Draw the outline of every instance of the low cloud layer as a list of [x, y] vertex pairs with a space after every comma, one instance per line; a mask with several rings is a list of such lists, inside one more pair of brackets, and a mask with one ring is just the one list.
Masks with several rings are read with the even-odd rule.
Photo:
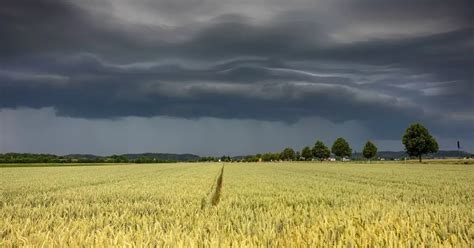
[[[347, 1], [249, 1], [224, 1], [202, 0], [185, 2], [173, 1], [117, 1], [15, 0], [2, 3], [0, 16], [0, 109], [11, 110], [22, 108], [54, 110], [56, 116], [96, 121], [113, 120], [112, 125], [131, 117], [150, 121], [154, 118], [173, 118], [184, 123], [209, 118], [218, 121], [252, 121], [291, 126], [302, 121], [315, 118], [337, 126], [353, 122], [370, 131], [369, 138], [388, 141], [398, 139], [401, 131], [410, 123], [417, 121], [424, 123], [441, 139], [474, 140], [474, 97], [472, 69], [474, 65], [474, 34], [472, 24], [473, 4], [469, 1], [375, 1], [369, 0]], [[358, 131], [349, 125], [347, 131]]]

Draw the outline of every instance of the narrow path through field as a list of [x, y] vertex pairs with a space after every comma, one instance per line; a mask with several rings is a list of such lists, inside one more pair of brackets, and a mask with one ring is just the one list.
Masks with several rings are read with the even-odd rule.
[[211, 198], [210, 199], [212, 206], [216, 206], [219, 202], [220, 201], [223, 183], [224, 167], [224, 163], [221, 168], [220, 172], [217, 177], [218, 178], [214, 180], [209, 192], [208, 191], [207, 195], [202, 198], [201, 205], [201, 209], [204, 209], [208, 204], [208, 203], [207, 199]]

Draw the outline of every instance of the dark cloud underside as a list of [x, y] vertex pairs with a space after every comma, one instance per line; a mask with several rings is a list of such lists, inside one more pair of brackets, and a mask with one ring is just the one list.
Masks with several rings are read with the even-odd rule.
[[130, 116], [143, 117], [167, 116], [188, 119], [211, 117], [222, 119], [257, 120], [293, 124], [305, 118], [321, 118], [337, 124], [354, 121], [373, 131], [374, 138], [395, 139], [407, 124], [416, 121], [424, 122], [442, 137], [462, 136], [471, 137], [474, 132], [474, 99], [473, 78], [474, 58], [473, 1], [440, 1], [436, 0], [394, 1], [359, 0], [355, 1], [253, 1], [248, 3], [235, 1], [128, 1], [8, 0], [1, 3], [0, 11], [0, 108], [54, 108], [57, 115], [90, 119], [116, 119]]

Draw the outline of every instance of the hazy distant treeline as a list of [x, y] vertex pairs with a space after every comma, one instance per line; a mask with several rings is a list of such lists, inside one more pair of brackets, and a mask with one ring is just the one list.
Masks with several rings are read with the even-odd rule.
[[131, 157], [131, 158], [125, 155], [100, 156], [88, 155], [73, 155], [61, 156], [49, 154], [42, 154], [20, 153], [8, 153], [4, 154], [0, 154], [0, 163], [166, 163], [179, 162], [175, 159], [162, 159], [151, 157], [141, 156]]

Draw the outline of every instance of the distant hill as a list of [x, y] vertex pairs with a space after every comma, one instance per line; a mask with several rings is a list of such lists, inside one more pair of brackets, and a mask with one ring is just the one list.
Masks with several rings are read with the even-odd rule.
[[439, 157], [465, 157], [472, 156], [473, 154], [463, 151], [451, 150], [453, 151], [439, 151], [438, 153], [434, 154], [434, 156]]
[[94, 159], [101, 158], [101, 156], [94, 155], [90, 154], [69, 154], [62, 157], [65, 157], [63, 158], [74, 159]]
[[182, 154], [162, 153], [140, 153], [138, 154], [126, 154], [120, 155], [126, 157], [130, 160], [138, 159], [139, 158], [144, 158], [153, 159], [161, 161], [195, 161], [199, 160], [200, 157], [196, 155], [192, 154]]
[[[133, 160], [141, 158], [144, 158], [161, 161], [197, 161], [200, 157], [196, 155], [192, 154], [183, 154], [161, 153], [138, 153], [136, 154], [119, 154], [113, 156], [125, 157], [129, 160]], [[62, 157], [74, 159], [91, 159], [106, 158], [111, 156], [100, 156], [88, 154], [69, 154]]]
[[[428, 154], [422, 157], [429, 158], [459, 158], [468, 157], [472, 156], [472, 154], [462, 151], [454, 150], [446, 151], [442, 150], [438, 152], [433, 154]], [[390, 160], [391, 159], [401, 159], [409, 156], [403, 151], [380, 151], [377, 153], [377, 157], [378, 157]], [[362, 153], [354, 153], [352, 156], [353, 159], [362, 159], [363, 157]]]

